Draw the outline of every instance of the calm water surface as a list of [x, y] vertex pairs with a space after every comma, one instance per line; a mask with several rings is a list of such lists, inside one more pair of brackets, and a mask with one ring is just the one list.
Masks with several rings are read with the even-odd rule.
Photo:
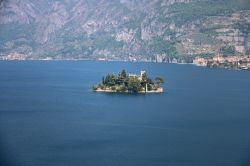
[[[181, 65], [146, 63], [104, 62], [76, 61], [62, 61], [46, 62], [38, 61], [16, 62], [2, 62], [0, 64], [0, 165], [12, 166], [250, 166], [250, 72], [202, 68], [189, 65]], [[131, 73], [138, 73], [142, 70], [146, 70], [150, 76], [162, 75], [166, 82], [164, 86], [166, 92], [162, 94], [134, 95], [124, 94], [111, 94], [93, 93], [90, 88], [92, 84], [100, 82], [102, 76], [108, 73], [117, 72], [124, 68]]]

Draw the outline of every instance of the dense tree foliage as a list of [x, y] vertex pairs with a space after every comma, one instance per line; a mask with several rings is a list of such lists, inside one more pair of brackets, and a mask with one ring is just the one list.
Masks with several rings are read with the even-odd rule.
[[157, 76], [155, 79], [156, 84], [160, 85], [164, 83], [164, 81], [161, 77]]
[[220, 53], [225, 56], [235, 55], [236, 53], [235, 47], [233, 46], [225, 46], [220, 49]]

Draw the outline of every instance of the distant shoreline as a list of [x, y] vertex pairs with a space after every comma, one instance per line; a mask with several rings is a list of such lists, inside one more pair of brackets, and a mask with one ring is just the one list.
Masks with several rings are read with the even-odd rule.
[[193, 63], [181, 63], [175, 62], [177, 63], [165, 62], [147, 61], [138, 61], [120, 60], [107, 60], [89, 59], [48, 59], [27, 59], [23, 60], [17, 59], [0, 59], [0, 62], [5, 62], [3, 61], [10, 62], [22, 62], [27, 61], [25, 62], [32, 61], [41, 61], [45, 62], [62, 61], [85, 61], [102, 62], [120, 62], [137, 63], [150, 63], [165, 64], [169, 64], [186, 65], [190, 65], [199, 67], [204, 68], [211, 68], [228, 69], [242, 71], [247, 71], [250, 69], [246, 69], [232, 68], [219, 66], [215, 67], [201, 65]]
[[21, 61], [19, 62], [24, 61], [89, 61], [106, 62], [122, 62], [139, 63], [150, 63], [167, 64], [171, 64], [188, 65], [195, 65], [192, 63], [179, 63], [164, 62], [148, 61], [137, 61], [121, 60], [106, 60], [90, 59], [48, 59], [50, 60], [44, 59], [27, 59], [23, 60], [17, 59], [0, 59], [0, 61]]

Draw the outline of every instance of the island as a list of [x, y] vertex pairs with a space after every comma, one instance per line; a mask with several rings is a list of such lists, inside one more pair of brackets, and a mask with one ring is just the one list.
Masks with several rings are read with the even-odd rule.
[[146, 71], [141, 71], [140, 74], [127, 74], [125, 70], [123, 70], [117, 74], [109, 74], [103, 77], [101, 83], [92, 87], [93, 92], [102, 92], [123, 93], [145, 93], [143, 94], [150, 93], [162, 93], [164, 89], [160, 86], [164, 83], [164, 80], [159, 76], [155, 77], [155, 79], [153, 80], [147, 76]]

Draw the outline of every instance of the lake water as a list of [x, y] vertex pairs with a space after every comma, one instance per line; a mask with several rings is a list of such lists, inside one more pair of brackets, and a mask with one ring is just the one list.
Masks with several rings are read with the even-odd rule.
[[[105, 62], [79, 61], [40, 61], [10, 62], [0, 61], [0, 166], [13, 166], [250, 166], [250, 72], [219, 69], [211, 69], [186, 65], [145, 63]], [[138, 73], [142, 70], [146, 70], [150, 76], [161, 75], [165, 80], [164, 88], [166, 92], [162, 94], [149, 94], [145, 95], [92, 93], [91, 89], [92, 85], [101, 81], [103, 75], [119, 71], [125, 69], [131, 73]]]

